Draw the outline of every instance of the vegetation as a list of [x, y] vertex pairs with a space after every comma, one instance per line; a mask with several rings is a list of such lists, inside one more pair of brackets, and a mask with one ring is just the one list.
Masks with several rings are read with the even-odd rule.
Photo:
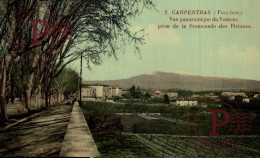
[[112, 103], [100, 102], [90, 101], [86, 101], [88, 102], [84, 102], [82, 109], [85, 110], [89, 113], [93, 112], [98, 114], [107, 113], [108, 111], [112, 114], [119, 113], [167, 113], [168, 107], [163, 105], [164, 106], [161, 106], [145, 104], [139, 103], [141, 104], [131, 103], [115, 103], [117, 104]]
[[212, 91], [213, 90], [209, 91], [200, 91], [194, 92], [194, 94], [198, 94], [199, 95], [204, 96], [211, 93], [217, 96], [221, 96], [222, 91], [216, 91], [218, 90]]
[[111, 157], [109, 158], [116, 157], [130, 157], [136, 157], [140, 158], [151, 157], [158, 157], [159, 155], [156, 151], [150, 148], [145, 147], [145, 145], [137, 139], [134, 135], [122, 134], [121, 135], [116, 133], [93, 133], [93, 136], [96, 144], [101, 155], [100, 158], [106, 158]]
[[[207, 157], [211, 158], [220, 157], [257, 157], [259, 154], [259, 143], [260, 139], [255, 137], [251, 137], [245, 138], [238, 143], [237, 145], [233, 144], [233, 150], [229, 150], [223, 146], [217, 149], [210, 146], [205, 145], [201, 140], [201, 142], [197, 139], [193, 139], [189, 137], [185, 137], [176, 135], [154, 134], [134, 134], [138, 139], [146, 145], [146, 148], [152, 148], [157, 151], [160, 157], [186, 157], [190, 158], [197, 157]], [[228, 138], [222, 137], [217, 140], [216, 144], [223, 142]], [[213, 139], [209, 137], [203, 139], [205, 143], [206, 141], [214, 143]], [[214, 150], [221, 153], [205, 152], [205, 149]]]
[[134, 126], [133, 127], [133, 132], [135, 133], [139, 133], [156, 134], [163, 134], [180, 135], [186, 135], [188, 134], [187, 130], [187, 126], [186, 125], [176, 124], [164, 124], [153, 122], [149, 123], [139, 123]]
[[191, 97], [192, 96], [194, 92], [189, 90], [175, 89], [170, 89], [166, 91], [171, 92], [177, 92], [178, 93], [178, 97]]
[[[1, 52], [0, 59], [0, 100], [4, 100], [0, 103], [1, 115], [0, 122], [8, 121], [7, 111], [6, 98], [12, 70], [18, 68], [15, 72], [19, 73], [19, 85], [21, 92], [22, 106], [25, 111], [30, 111], [31, 100], [34, 95], [41, 99], [37, 102], [43, 106], [48, 107], [49, 103], [51, 87], [55, 78], [59, 76], [66, 66], [81, 57], [87, 62], [88, 69], [93, 65], [98, 65], [102, 63], [103, 56], [113, 57], [117, 58], [117, 52], [122, 52], [126, 44], [133, 46], [135, 51], [139, 51], [138, 46], [144, 43], [144, 34], [142, 29], [136, 32], [130, 29], [130, 25], [129, 20], [135, 17], [145, 9], [150, 9], [155, 7], [151, 0], [144, 0], [124, 1], [118, 0], [112, 1], [98, 0], [77, 0], [73, 1], [67, 0], [38, 1], [34, 0], [30, 1], [8, 0], [6, 10], [0, 20], [0, 48]], [[39, 31], [44, 29], [49, 30], [41, 34], [39, 38], [32, 35], [33, 31], [32, 18], [42, 20], [51, 25], [46, 29], [45, 23], [38, 23], [37, 27]], [[19, 65], [17, 68], [15, 64]]]
[[[120, 136], [119, 134], [115, 133], [93, 133], [93, 136], [101, 155], [100, 158], [117, 157], [138, 157], [136, 158], [151, 157], [159, 158], [166, 157], [203, 157], [201, 156], [214, 158], [215, 157], [248, 157], [249, 155], [252, 157], [257, 157], [259, 153], [259, 139], [255, 139], [254, 137], [250, 138], [243, 139], [233, 150], [227, 150], [220, 154], [216, 154], [203, 151], [202, 148], [194, 144], [194, 140], [188, 137], [182, 137], [170, 135], [150, 134], [134, 134], [124, 133]], [[223, 138], [220, 142], [227, 138]]]
[[164, 96], [164, 102], [167, 104], [171, 103], [170, 102], [169, 97], [166, 93]]
[[146, 96], [139, 88], [139, 86], [136, 88], [134, 84], [129, 90], [130, 91], [126, 94], [125, 95], [126, 98], [131, 99], [142, 99], [146, 98]]
[[74, 70], [70, 68], [65, 68], [57, 78], [53, 79], [51, 87], [54, 88], [59, 89], [68, 94], [72, 94], [76, 92], [78, 89], [78, 85], [80, 78], [79, 74]]
[[[134, 157], [201, 157], [202, 155], [208, 157], [215, 157], [219, 154], [209, 153], [204, 151], [193, 142], [195, 141], [188, 135], [195, 135], [194, 130], [189, 130], [187, 122], [189, 118], [189, 121], [192, 125], [194, 117], [194, 114], [200, 108], [196, 108], [177, 106], [157, 106], [146, 104], [138, 103], [117, 103], [93, 102], [86, 102], [82, 108], [84, 114], [87, 120], [89, 114], [95, 114], [114, 115], [117, 113], [140, 113], [144, 112], [151, 113], [161, 113], [161, 115], [155, 117], [164, 118], [168, 120], [172, 120], [172, 123], [166, 123], [155, 121], [143, 121], [142, 119], [138, 119], [139, 116], [135, 115], [124, 117], [125, 121], [132, 126], [132, 130], [126, 132], [133, 132], [131, 133], [127, 133], [121, 132], [121, 135], [116, 133], [93, 133], [94, 138], [98, 148], [101, 153], [101, 157], [112, 157], [116, 156], [119, 157], [123, 155], [130, 155]], [[216, 138], [210, 137], [208, 136], [212, 129], [211, 124], [211, 113], [207, 110], [214, 108], [215, 110], [218, 104], [214, 103], [216, 105], [209, 106], [206, 108], [202, 108], [197, 116], [196, 123], [195, 125], [198, 133], [203, 136], [203, 140], [210, 142], [222, 142], [228, 139], [230, 135], [234, 134], [226, 127], [218, 127], [217, 132], [224, 136]], [[244, 135], [249, 135], [240, 141], [240, 137], [236, 138], [239, 143], [235, 145], [235, 149], [225, 151], [221, 156], [226, 157], [230, 156], [239, 157], [244, 157], [250, 155], [254, 157], [259, 154], [259, 125], [254, 125], [257, 127], [248, 133], [244, 132]], [[218, 117], [218, 121], [223, 122], [224, 116]], [[201, 145], [205, 145], [197, 139], [194, 140]], [[219, 106], [218, 108], [228, 110], [227, 108]], [[253, 113], [253, 119], [256, 119], [256, 113]], [[194, 113], [190, 117], [189, 116], [190, 112]], [[225, 145], [223, 148], [227, 148]]]
[[[135, 131], [146, 131], [149, 133], [166, 134], [164, 133], [173, 134], [178, 134], [182, 135], [188, 132], [183, 132], [188, 129], [188, 125], [186, 124], [188, 120], [192, 123], [195, 117], [196, 111], [200, 110], [197, 106], [192, 108], [188, 106], [165, 106], [161, 105], [158, 106], [146, 104], [126, 103], [127, 104], [122, 103], [112, 104], [114, 103], [94, 102], [84, 102], [82, 109], [85, 116], [87, 120], [90, 113], [91, 114], [115, 115], [117, 113], [159, 113], [166, 118], [168, 118], [178, 123], [174, 125], [167, 125], [155, 123], [147, 123], [137, 124], [134, 128]], [[199, 131], [201, 135], [208, 135], [211, 130], [211, 120], [212, 114], [207, 110], [214, 109], [218, 108], [223, 109], [223, 107], [217, 107], [218, 103], [214, 103], [206, 108], [202, 108], [199, 113], [196, 117], [196, 127]], [[259, 131], [259, 124], [257, 120], [259, 117], [259, 112], [249, 111], [253, 114], [252, 117], [252, 121], [254, 125], [251, 132], [246, 132], [243, 134], [259, 134], [258, 129]], [[226, 126], [218, 128], [222, 134], [230, 134], [230, 130]], [[230, 111], [230, 108], [224, 108], [225, 110], [232, 114], [232, 111]], [[218, 118], [219, 122], [224, 120], [224, 116]], [[194, 132], [190, 134], [195, 134]], [[157, 132], [156, 127], [158, 130]]]
[[117, 113], [166, 113], [167, 109], [167, 107], [165, 106], [159, 106], [147, 105], [131, 103], [125, 103], [127, 104], [122, 103], [112, 104], [114, 103], [95, 102], [89, 101], [83, 103], [82, 110], [85, 115], [86, 119], [88, 120], [89, 115], [92, 114], [112, 115], [114, 115]]

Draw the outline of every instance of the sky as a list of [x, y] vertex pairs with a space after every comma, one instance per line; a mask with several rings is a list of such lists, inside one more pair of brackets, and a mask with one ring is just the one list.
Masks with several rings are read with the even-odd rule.
[[[165, 71], [180, 72], [205, 75], [260, 80], [260, 75], [259, 71], [260, 65], [260, 12], [259, 8], [260, 4], [260, 0], [251, 0], [249, 1], [241, 0], [166, 0], [155, 1], [157, 11], [155, 10], [145, 10], [141, 15], [130, 21], [131, 25], [131, 30], [136, 31], [144, 28], [147, 34], [145, 45], [140, 46], [140, 50], [141, 54], [136, 54], [131, 46], [126, 46], [126, 52], [124, 53], [119, 50], [118, 55], [118, 60], [104, 56], [102, 65], [97, 66], [93, 66], [91, 71], [86, 68], [86, 63], [83, 62], [83, 80], [110, 80], [127, 78], [155, 71]], [[165, 16], [165, 10], [171, 11], [174, 10], [210, 10], [214, 12], [216, 10], [231, 11], [242, 11], [243, 15], [239, 16], [235, 15], [229, 16], [225, 15], [221, 15], [221, 17], [239, 18], [239, 21], [234, 24], [249, 24], [253, 27], [249, 29], [188, 29], [174, 28], [157, 30], [159, 24], [181, 24], [178, 22], [169, 21], [170, 14]], [[214, 18], [213, 14], [206, 16], [202, 15], [192, 16], [175, 15], [176, 18], [191, 17], [205, 17]], [[80, 67], [80, 62], [76, 61], [69, 66], [79, 71]], [[217, 26], [221, 22], [214, 22]], [[185, 22], [186, 25], [192, 22]], [[224, 23], [230, 25], [230, 22]], [[196, 24], [204, 24], [202, 23], [193, 23]]]

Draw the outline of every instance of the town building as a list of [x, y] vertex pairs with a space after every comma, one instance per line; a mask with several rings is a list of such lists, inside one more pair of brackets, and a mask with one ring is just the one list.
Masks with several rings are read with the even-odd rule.
[[177, 98], [178, 97], [178, 93], [174, 92], [169, 92], [167, 93], [166, 93], [170, 99]]
[[121, 89], [122, 96], [127, 95], [125, 94], [129, 93], [129, 90], [125, 89]]
[[242, 102], [249, 103], [250, 101], [250, 99], [248, 98], [243, 98]]
[[83, 98], [96, 98], [96, 89], [91, 87], [88, 86], [90, 85], [82, 85], [82, 94]]
[[242, 92], [222, 92], [221, 94], [222, 96], [226, 96], [230, 99], [234, 100], [235, 98], [235, 96], [240, 96], [244, 98], [248, 98], [247, 97], [246, 93]]
[[193, 93], [192, 98], [199, 98], [201, 96], [198, 94], [194, 94]]
[[152, 98], [163, 98], [164, 94], [162, 91], [158, 90], [154, 91], [149, 91], [148, 93], [151, 97]]
[[122, 88], [116, 87], [112, 87], [112, 97], [119, 96], [117, 97], [122, 97]]
[[174, 99], [170, 101], [170, 104], [181, 106], [193, 106], [198, 104], [198, 101], [193, 98], [177, 98], [179, 99]]
[[111, 99], [116, 96], [122, 97], [122, 89], [118, 87], [112, 87], [108, 85], [101, 84], [97, 83], [99, 84], [82, 84], [82, 100], [93, 100], [100, 99], [104, 100]]

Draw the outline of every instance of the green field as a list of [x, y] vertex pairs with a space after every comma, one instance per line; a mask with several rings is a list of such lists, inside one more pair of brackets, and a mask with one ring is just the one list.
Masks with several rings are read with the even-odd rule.
[[[260, 139], [255, 137], [251, 137], [245, 138], [240, 142], [236, 145], [234, 143], [234, 148], [230, 151], [225, 149], [221, 150], [221, 153], [215, 153], [204, 152], [199, 146], [195, 145], [192, 138], [188, 137], [170, 135], [152, 134], [144, 134], [122, 133], [120, 137], [119, 133], [93, 133], [93, 136], [98, 148], [102, 158], [109, 158], [126, 157], [130, 158], [155, 157], [214, 157], [256, 157], [260, 155]], [[227, 138], [223, 137], [218, 139], [221, 141], [220, 139], [224, 140]], [[213, 148], [208, 147], [210, 151]]]
[[[219, 146], [224, 145], [220, 143], [230, 138], [230, 134], [223, 132], [227, 136], [221, 136], [216, 138], [205, 136], [204, 140], [211, 143], [206, 145], [197, 139], [194, 145], [194, 139], [188, 135], [187, 119], [189, 115], [189, 107], [165, 106], [166, 105], [156, 106], [144, 104], [131, 103], [125, 104], [118, 104], [98, 102], [87, 102], [83, 105], [82, 109], [86, 119], [88, 121], [90, 114], [108, 115], [109, 116], [118, 115], [115, 113], [134, 113], [133, 115], [121, 116], [121, 122], [124, 127], [120, 132], [111, 133], [103, 132], [96, 133], [92, 132], [94, 139], [101, 154], [101, 157], [181, 157], [255, 157], [260, 156], [260, 140], [258, 135], [247, 135], [241, 140], [233, 142], [224, 148], [219, 148], [215, 149], [212, 144], [215, 144]], [[174, 121], [177, 124], [165, 124], [147, 120], [135, 114], [144, 112], [151, 113], [162, 113], [156, 117]], [[197, 125], [196, 123], [196, 128], [202, 133], [209, 130], [211, 126], [208, 120], [209, 116], [207, 113], [203, 113]], [[203, 151], [204, 147], [207, 150], [214, 149], [213, 153]], [[232, 146], [233, 150], [227, 150]], [[257, 130], [258, 126], [254, 128]]]
[[146, 157], [160, 157], [160, 154], [155, 150], [151, 148], [145, 146], [137, 137], [133, 135], [129, 135], [122, 133], [121, 135], [118, 133], [93, 133], [93, 136], [96, 143], [99, 151], [101, 155], [100, 157], [105, 158], [129, 158], [134, 157], [132, 158], [141, 157], [139, 158]]

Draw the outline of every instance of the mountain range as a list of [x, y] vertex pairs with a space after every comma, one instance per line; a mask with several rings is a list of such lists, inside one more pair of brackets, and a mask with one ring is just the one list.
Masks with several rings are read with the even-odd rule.
[[209, 76], [185, 73], [179, 72], [157, 71], [153, 72], [136, 76], [125, 79], [114, 80], [96, 81], [85, 81], [84, 83], [90, 84], [95, 83], [107, 84], [109, 85], [118, 86], [124, 88], [129, 88], [133, 85], [138, 86], [142, 89], [147, 89], [154, 90], [158, 89], [162, 90], [173, 89], [180, 89], [197, 91], [212, 90], [260, 90], [260, 81], [254, 80], [243, 79], [235, 78], [229, 78], [223, 77]]

